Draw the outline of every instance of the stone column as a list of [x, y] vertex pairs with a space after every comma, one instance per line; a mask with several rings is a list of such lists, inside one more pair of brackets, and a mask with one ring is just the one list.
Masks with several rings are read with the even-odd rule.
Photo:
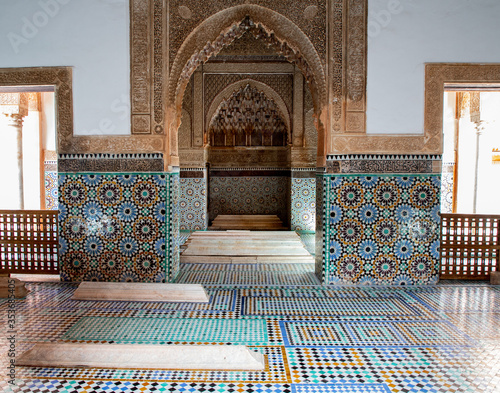
[[11, 192], [17, 194], [17, 204], [9, 207], [24, 210], [24, 195], [23, 172], [23, 149], [22, 138], [23, 118], [28, 115], [28, 95], [25, 93], [0, 93], [0, 113], [8, 119], [6, 129], [8, 146], [4, 146], [4, 152], [8, 154], [12, 165], [7, 170], [16, 172], [15, 180], [15, 184], [10, 184]]
[[303, 138], [304, 130], [303, 108], [304, 98], [304, 94], [303, 75], [296, 65], [295, 67], [294, 77], [293, 96], [293, 129], [292, 133], [293, 143], [292, 141], [294, 147], [304, 147], [304, 136]]
[[193, 94], [193, 128], [192, 147], [198, 147], [198, 148], [203, 146], [203, 136], [204, 118], [205, 114], [203, 108], [203, 74], [201, 70], [196, 70], [193, 75], [193, 81], [194, 85]]

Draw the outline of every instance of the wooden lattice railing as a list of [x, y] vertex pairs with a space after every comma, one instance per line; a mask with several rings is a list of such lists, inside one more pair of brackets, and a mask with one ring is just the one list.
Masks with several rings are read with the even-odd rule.
[[58, 211], [24, 210], [0, 210], [0, 273], [59, 274], [58, 259]]
[[441, 279], [489, 279], [490, 272], [500, 270], [500, 232], [499, 227], [500, 215], [458, 214], [441, 214], [442, 229], [441, 240]]

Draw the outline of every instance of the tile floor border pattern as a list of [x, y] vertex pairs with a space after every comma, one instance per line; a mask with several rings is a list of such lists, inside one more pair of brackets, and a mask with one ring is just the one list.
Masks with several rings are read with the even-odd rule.
[[314, 273], [314, 264], [223, 264], [198, 264], [182, 264], [180, 272], [176, 279], [176, 283], [195, 283], [213, 285], [233, 284], [246, 285], [256, 284], [273, 285], [317, 285], [319, 282]]

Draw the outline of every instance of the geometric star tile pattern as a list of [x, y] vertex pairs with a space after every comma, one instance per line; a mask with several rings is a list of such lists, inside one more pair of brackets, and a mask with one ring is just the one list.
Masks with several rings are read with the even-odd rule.
[[440, 257], [439, 244], [440, 218], [440, 175], [324, 175], [326, 180], [326, 191], [324, 196], [325, 234], [325, 276], [329, 284], [407, 285], [422, 284], [432, 284], [438, 282]]
[[306, 231], [314, 231], [316, 226], [315, 222], [316, 208], [316, 178], [291, 178], [291, 230]]
[[179, 177], [169, 173], [90, 173], [59, 173], [59, 231], [61, 276], [64, 281], [124, 281], [163, 282], [168, 281], [178, 267], [177, 239], [175, 235], [179, 231], [172, 227], [178, 220], [174, 219], [178, 212], [176, 208], [178, 204], [175, 179]]
[[48, 210], [58, 210], [58, 179], [57, 172], [53, 171], [45, 171], [45, 176], [44, 180], [45, 184], [44, 189], [45, 187], [45, 208]]
[[180, 230], [203, 230], [207, 228], [206, 217], [207, 210], [206, 191], [206, 180], [202, 178], [180, 178], [180, 185], [179, 207], [180, 215]]

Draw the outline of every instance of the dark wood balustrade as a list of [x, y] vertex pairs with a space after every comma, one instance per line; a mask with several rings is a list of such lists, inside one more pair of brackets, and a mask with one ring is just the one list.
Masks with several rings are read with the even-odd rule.
[[5, 274], [15, 273], [36, 274], [59, 274], [58, 257], [58, 211], [48, 210], [0, 210], [0, 273]]
[[498, 270], [500, 266], [500, 232], [499, 227], [500, 215], [464, 214], [441, 214], [441, 228], [441, 270], [440, 279], [461, 279], [480, 280], [489, 279], [490, 272]]

